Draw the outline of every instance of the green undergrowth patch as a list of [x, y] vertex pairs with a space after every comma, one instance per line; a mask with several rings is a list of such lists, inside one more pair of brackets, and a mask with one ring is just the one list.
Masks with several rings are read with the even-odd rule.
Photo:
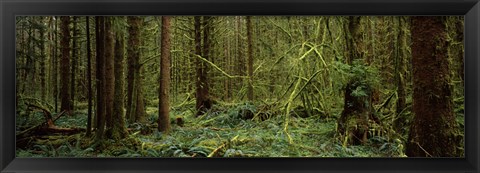
[[[44, 139], [43, 143], [36, 144], [33, 148], [26, 150], [17, 149], [17, 157], [403, 157], [403, 146], [400, 141], [391, 141], [382, 137], [373, 137], [365, 145], [351, 146], [344, 146], [341, 139], [336, 134], [336, 116], [328, 117], [320, 115], [314, 115], [304, 118], [292, 116], [288, 118], [289, 126], [285, 131], [285, 114], [281, 108], [275, 107], [279, 110], [269, 110], [269, 117], [265, 119], [253, 118], [248, 119], [244, 115], [249, 111], [255, 116], [265, 111], [251, 103], [225, 104], [216, 104], [210, 111], [195, 118], [192, 104], [171, 111], [172, 131], [168, 134], [162, 133], [153, 128], [151, 133], [143, 135], [137, 131], [131, 131], [129, 137], [121, 141], [105, 140], [102, 146], [93, 146], [93, 137], [88, 138], [81, 134], [69, 136], [60, 136], [64, 139]], [[86, 115], [79, 111], [77, 115], [63, 117], [56, 122], [59, 126], [70, 127], [84, 127], [86, 123]], [[147, 108], [150, 124], [155, 124], [155, 118], [156, 112], [154, 108]], [[175, 118], [181, 118], [185, 121], [182, 127], [175, 124]]]
[[[336, 118], [326, 118], [319, 115], [305, 118], [295, 117], [289, 118], [289, 127], [286, 133], [284, 129], [285, 115], [280, 114], [274, 115], [263, 121], [258, 119], [245, 119], [243, 112], [247, 110], [257, 114], [258, 108], [248, 103], [217, 105], [205, 114], [197, 117], [187, 110], [186, 112], [174, 111], [170, 117], [181, 116], [185, 122], [183, 127], [173, 125], [172, 132], [167, 135], [159, 132], [144, 136], [138, 136], [141, 146], [134, 156], [153, 157], [403, 157], [403, 144], [399, 141], [390, 141], [382, 137], [371, 138], [366, 144], [357, 146], [343, 146], [341, 141], [336, 134]], [[287, 133], [291, 136], [292, 141], [288, 140]]]

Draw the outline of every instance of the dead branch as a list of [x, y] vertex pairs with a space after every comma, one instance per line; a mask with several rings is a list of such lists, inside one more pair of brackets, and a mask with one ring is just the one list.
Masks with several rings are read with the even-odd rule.
[[[63, 111], [59, 113], [56, 118], [52, 120], [51, 117], [48, 121], [48, 118], [47, 121], [41, 123], [31, 127], [17, 134], [16, 133], [16, 138], [19, 139], [24, 135], [36, 130], [40, 129], [45, 126], [44, 125], [46, 122], [48, 125], [47, 128], [56, 128], [54, 124], [54, 122], [60, 118], [60, 117], [64, 115], [65, 111]], [[50, 120], [52, 125], [51, 127], [48, 123], [49, 121]]]

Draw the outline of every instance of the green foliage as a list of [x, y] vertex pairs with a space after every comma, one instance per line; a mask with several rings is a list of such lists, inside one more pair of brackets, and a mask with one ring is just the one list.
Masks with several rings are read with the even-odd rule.
[[351, 65], [346, 64], [336, 61], [335, 62], [335, 69], [337, 69], [337, 72], [345, 77], [339, 84], [338, 82], [339, 88], [345, 88], [349, 82], [353, 86], [357, 86], [352, 91], [351, 95], [355, 97], [364, 97], [368, 95], [367, 93], [370, 93], [372, 88], [378, 88], [380, 85], [380, 81], [379, 74], [378, 70], [374, 67], [363, 64], [363, 60], [354, 60]]
[[[375, 17], [362, 19], [360, 31], [364, 31], [361, 49], [364, 59], [354, 60], [351, 65], [345, 63], [345, 32], [346, 17], [281, 17], [252, 17], [255, 28], [253, 46], [253, 84], [255, 99], [251, 102], [245, 102], [248, 82], [245, 78], [246, 54], [246, 30], [242, 24], [245, 20], [240, 17], [226, 16], [214, 16], [209, 24], [212, 28], [209, 59], [199, 59], [207, 62], [210, 95], [217, 103], [203, 115], [195, 117], [195, 70], [197, 58], [191, 55], [195, 45], [193, 31], [193, 16], [172, 17], [171, 83], [170, 93], [170, 120], [173, 125], [177, 116], [185, 122], [183, 126], [172, 125], [172, 131], [168, 134], [155, 131], [158, 117], [158, 81], [160, 57], [159, 44], [160, 22], [159, 17], [141, 17], [140, 45], [136, 45], [140, 53], [141, 74], [136, 80], [141, 79], [148, 123], [134, 123], [128, 124], [130, 134], [128, 138], [120, 141], [108, 140], [98, 146], [91, 143], [92, 138], [74, 135], [59, 139], [55, 135], [33, 140], [31, 149], [16, 149], [18, 157], [177, 157], [206, 157], [210, 155], [217, 157], [362, 157], [366, 156], [383, 157], [403, 157], [404, 144], [411, 120], [412, 85], [408, 78], [412, 76], [405, 63], [400, 77], [405, 78], [406, 105], [411, 106], [398, 116], [395, 111], [395, 97], [381, 110], [375, 113], [382, 123], [370, 126], [368, 130], [369, 139], [366, 144], [357, 146], [345, 146], [336, 133], [337, 120], [343, 108], [343, 94], [347, 86], [353, 86], [351, 96], [361, 98], [369, 96], [373, 89], [379, 89], [380, 100], [394, 89], [394, 83], [384, 84], [379, 83], [397, 74], [394, 57], [403, 57], [402, 61], [408, 62], [411, 51], [408, 45], [412, 41], [407, 39], [410, 35], [407, 25], [396, 28], [395, 17]], [[24, 76], [26, 81], [18, 81], [17, 91], [26, 90], [17, 94], [17, 132], [46, 120], [41, 111], [28, 110], [25, 103], [34, 103], [48, 109], [55, 115], [53, 106], [53, 81], [47, 80], [46, 100], [39, 101], [40, 90], [33, 90], [40, 82], [36, 75], [42, 62], [38, 52], [41, 41], [38, 37], [39, 30], [47, 29], [46, 33], [54, 32], [48, 21], [27, 17], [18, 17], [17, 43], [26, 49], [17, 49], [19, 77]], [[462, 65], [454, 57], [461, 57], [463, 46], [456, 29], [461, 17], [447, 20], [449, 51], [452, 79], [455, 113], [461, 136], [464, 132], [463, 84], [456, 69]], [[86, 127], [87, 107], [83, 77], [79, 75], [75, 104], [75, 115], [62, 117], [54, 123], [59, 127]], [[115, 17], [112, 29], [118, 34], [128, 38], [126, 18]], [[78, 47], [79, 60], [78, 75], [85, 74], [86, 43]], [[405, 33], [400, 52], [384, 45], [398, 45], [397, 30], [401, 30]], [[406, 117], [400, 129], [406, 132], [394, 132], [392, 125], [401, 116]], [[84, 43], [85, 30], [80, 29], [78, 41]], [[47, 76], [51, 76], [49, 69], [54, 69], [50, 61], [46, 61]], [[85, 28], [83, 18], [79, 18], [78, 28]], [[46, 46], [59, 44], [45, 39]], [[90, 33], [94, 35], [94, 24], [90, 23]], [[370, 66], [363, 63], [370, 57]], [[48, 58], [52, 52], [45, 51]], [[90, 40], [94, 45], [94, 36]]]
[[[372, 138], [368, 143], [362, 146], [353, 146], [343, 147], [340, 140], [336, 138], [336, 119], [325, 119], [319, 115], [305, 118], [292, 117], [290, 121], [289, 132], [294, 143], [290, 144], [287, 136], [283, 131], [284, 120], [282, 115], [274, 115], [270, 118], [263, 121], [258, 121], [242, 118], [241, 114], [242, 110], [257, 112], [261, 108], [251, 103], [216, 105], [203, 116], [195, 118], [193, 114], [175, 111], [171, 114], [182, 114], [185, 121], [185, 127], [174, 126], [171, 133], [167, 135], [156, 131], [146, 136], [136, 132], [147, 126], [135, 125], [129, 138], [120, 141], [106, 140], [104, 145], [109, 146], [104, 148], [90, 146], [90, 138], [85, 138], [80, 135], [67, 137], [54, 145], [51, 141], [44, 144], [38, 144], [30, 150], [17, 149], [17, 157], [111, 157], [206, 157], [219, 148], [213, 156], [218, 157], [337, 157], [363, 157], [367, 156], [382, 157], [401, 157], [401, 146], [394, 141], [393, 142], [381, 137]], [[83, 115], [68, 117], [61, 121], [68, 122], [85, 116]], [[284, 111], [273, 111], [272, 113], [284, 113]], [[181, 108], [187, 111], [189, 109]]]

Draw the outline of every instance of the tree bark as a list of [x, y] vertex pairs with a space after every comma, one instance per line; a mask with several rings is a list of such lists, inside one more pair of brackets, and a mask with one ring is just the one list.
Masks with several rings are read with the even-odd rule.
[[92, 125], [91, 126], [92, 118], [92, 86], [91, 82], [92, 78], [91, 71], [92, 71], [91, 64], [91, 56], [90, 37], [90, 27], [89, 20], [90, 20], [89, 16], [86, 16], [86, 28], [87, 54], [87, 80], [88, 96], [87, 120], [87, 128], [86, 135], [89, 136], [91, 135], [91, 131]]
[[135, 63], [137, 58], [138, 60], [140, 55], [139, 49], [140, 41], [139, 42], [140, 30], [140, 18], [135, 16], [127, 16], [128, 26], [128, 31], [129, 35], [127, 44], [129, 45], [127, 50], [128, 58], [127, 65], [128, 63], [127, 70], [128, 68], [127, 77], [127, 97], [126, 108], [127, 106], [126, 112], [127, 120], [131, 123], [135, 121], [134, 110], [134, 104], [136, 104], [136, 100], [134, 103], [134, 89], [136, 89], [135, 84], [135, 72], [137, 68]]
[[[245, 58], [243, 54], [244, 49], [243, 44], [244, 44], [242, 36], [242, 18], [239, 16], [237, 16], [236, 19], [237, 28], [236, 29], [236, 46], [237, 52], [236, 50], [237, 56], [236, 58], [237, 62], [236, 69], [237, 75], [243, 76], [247, 75], [246, 74], [245, 66], [246, 68], [245, 62]], [[236, 82], [237, 82], [236, 88], [238, 90], [236, 91], [240, 91], [244, 85], [243, 84], [244, 81], [243, 78], [238, 78]], [[240, 98], [243, 99], [243, 98], [244, 97]]]
[[146, 123], [146, 119], [145, 114], [146, 116], [145, 107], [144, 97], [143, 90], [143, 77], [144, 79], [143, 72], [143, 68], [140, 63], [140, 57], [137, 57], [139, 58], [135, 60], [136, 67], [134, 76], [135, 78], [134, 90], [135, 88], [134, 97], [136, 101], [135, 104], [133, 111], [134, 110], [135, 116], [134, 114], [135, 120], [135, 122]]
[[70, 31], [69, 27], [70, 21], [70, 17], [66, 16], [62, 16], [61, 19], [62, 24], [61, 26], [62, 34], [61, 47], [62, 45], [61, 77], [61, 110], [66, 111], [69, 115], [71, 111], [71, 103], [69, 89], [69, 84], [70, 80], [69, 76], [70, 64]]
[[398, 32], [399, 32], [397, 41], [400, 43], [396, 47], [397, 54], [396, 61], [396, 71], [395, 75], [396, 75], [397, 92], [396, 113], [397, 117], [394, 123], [394, 127], [398, 133], [399, 132], [403, 133], [403, 128], [405, 124], [406, 117], [400, 114], [405, 109], [406, 105], [405, 79], [406, 75], [405, 74], [406, 69], [405, 68], [405, 60], [407, 57], [406, 49], [407, 51], [406, 38], [406, 34], [404, 30], [404, 25], [402, 21], [402, 17], [398, 17], [399, 26], [398, 27]]
[[162, 132], [169, 132], [171, 128], [169, 118], [169, 96], [170, 74], [170, 47], [171, 43], [170, 36], [170, 16], [162, 16], [162, 24], [161, 43], [160, 48], [161, 46], [160, 75], [159, 100], [159, 111], [158, 126], [158, 130]]
[[[370, 87], [361, 85], [365, 85], [360, 81], [354, 81], [359, 79], [357, 79], [353, 79], [348, 82], [345, 88], [344, 99], [344, 107], [341, 116], [338, 120], [338, 130], [340, 134], [347, 137], [348, 143], [356, 145], [366, 142], [369, 125], [368, 121], [371, 115], [372, 103], [371, 104], [372, 93], [370, 88], [365, 88], [366, 96], [353, 96], [351, 93], [359, 87]], [[363, 42], [360, 31], [360, 16], [350, 16], [347, 23], [348, 29], [346, 33], [347, 49], [347, 56], [346, 63], [352, 66], [355, 59], [362, 59], [362, 55], [359, 47]]]
[[43, 100], [44, 102], [46, 95], [46, 75], [45, 70], [46, 72], [45, 64], [46, 60], [45, 49], [45, 29], [43, 28], [44, 24], [44, 19], [46, 19], [42, 16], [40, 16], [40, 21], [42, 26], [39, 30], [40, 38], [40, 54], [41, 58], [40, 63], [40, 75], [41, 83], [40, 87], [41, 93], [41, 100]]
[[247, 34], [248, 46], [248, 64], [247, 68], [248, 74], [248, 85], [247, 96], [249, 101], [253, 101], [253, 58], [252, 39], [252, 33], [251, 16], [247, 16], [246, 19]]
[[[58, 32], [54, 32], [54, 50], [52, 64], [53, 62], [53, 77], [52, 81], [53, 85], [53, 94], [54, 106], [55, 112], [58, 112], [58, 55], [57, 51], [58, 43]], [[57, 31], [58, 27], [58, 17], [54, 17], [57, 19], [55, 19], [54, 30]]]
[[[209, 88], [207, 80], [206, 65], [203, 61], [198, 58], [194, 58], [196, 59], [196, 73], [197, 78], [196, 83], [196, 104], [197, 116], [204, 114], [207, 110], [211, 108], [211, 102], [209, 99]], [[194, 37], [195, 43], [195, 54], [203, 57], [207, 59], [202, 53], [201, 36], [201, 19], [198, 15], [194, 17], [195, 39]], [[204, 54], [205, 52], [205, 47], [208, 52], [208, 41], [203, 43], [207, 45], [207, 46], [204, 45]], [[208, 33], [204, 35], [204, 39], [208, 37]], [[203, 31], [208, 32], [204, 26]]]
[[114, 54], [115, 58], [114, 65], [114, 79], [115, 77], [114, 91], [113, 112], [111, 138], [117, 140], [122, 139], [128, 136], [128, 132], [125, 125], [124, 110], [124, 77], [123, 73], [124, 69], [123, 65], [124, 63], [124, 36], [121, 30], [120, 32], [116, 32], [115, 40], [115, 50]]
[[75, 93], [75, 78], [76, 74], [75, 74], [77, 63], [77, 57], [78, 59], [77, 52], [77, 36], [78, 38], [77, 29], [77, 17], [75, 16], [73, 16], [73, 27], [72, 46], [72, 54], [71, 63], [72, 65], [70, 75], [71, 75], [70, 79], [70, 84], [71, 102], [71, 106], [72, 110], [74, 109]]
[[110, 138], [112, 131], [113, 123], [112, 116], [113, 118], [114, 92], [114, 84], [115, 80], [114, 75], [114, 53], [113, 32], [112, 27], [113, 17], [105, 17], [105, 43], [104, 41], [105, 47], [105, 87], [104, 91], [105, 97], [105, 108], [106, 116], [105, 114], [106, 122], [106, 136]]
[[406, 155], [412, 157], [454, 157], [458, 156], [456, 149], [459, 143], [459, 139], [456, 133], [456, 124], [455, 117], [453, 113], [452, 94], [450, 84], [450, 75], [447, 49], [446, 30], [443, 17], [412, 17], [411, 34], [412, 32], [412, 43], [411, 47], [412, 53], [413, 77], [413, 104], [414, 120], [411, 126], [406, 148]]
[[105, 83], [104, 85], [105, 77], [104, 75], [105, 71], [105, 51], [104, 53], [105, 45], [104, 43], [105, 39], [105, 24], [104, 17], [95, 16], [96, 22], [96, 50], [97, 54], [96, 59], [96, 81], [97, 97], [96, 120], [97, 127], [96, 134], [96, 141], [101, 141], [103, 138], [105, 127], [105, 97], [104, 93]]

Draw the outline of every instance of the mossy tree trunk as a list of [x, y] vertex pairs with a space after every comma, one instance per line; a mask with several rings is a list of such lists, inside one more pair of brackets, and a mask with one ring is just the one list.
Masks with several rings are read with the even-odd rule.
[[41, 100], [45, 100], [46, 96], [46, 64], [45, 45], [45, 30], [44, 26], [45, 20], [44, 22], [45, 18], [46, 17], [40, 16], [40, 20], [42, 27], [39, 28], [40, 40], [40, 58], [41, 56], [40, 63], [40, 74], [41, 86], [40, 84], [41, 90]]
[[412, 23], [411, 27], [412, 37], [412, 45], [413, 85], [413, 104], [414, 120], [411, 126], [406, 148], [406, 155], [412, 157], [453, 157], [457, 156], [456, 149], [458, 145], [458, 139], [456, 135], [456, 121], [453, 113], [452, 94], [450, 84], [450, 78], [449, 63], [447, 57], [447, 48], [446, 31], [443, 17], [425, 17], [412, 17]]
[[61, 54], [62, 52], [61, 66], [61, 111], [65, 111], [69, 113], [70, 115], [71, 109], [71, 100], [69, 90], [69, 86], [70, 78], [69, 74], [70, 68], [70, 31], [69, 27], [70, 21], [70, 17], [66, 16], [62, 16], [61, 19], [61, 28], [62, 34], [61, 47], [62, 49]]
[[404, 110], [406, 107], [406, 85], [405, 81], [406, 77], [406, 72], [407, 46], [405, 27], [407, 19], [407, 17], [398, 17], [398, 24], [399, 22], [398, 31], [398, 40], [397, 38], [398, 43], [396, 46], [397, 56], [395, 57], [396, 67], [395, 74], [397, 90], [396, 88], [397, 95], [396, 110], [397, 117], [394, 122], [394, 127], [397, 132], [403, 133], [404, 126], [406, 125], [406, 115], [403, 115]]
[[[196, 77], [197, 75], [196, 84], [196, 104], [197, 116], [204, 114], [207, 110], [211, 108], [212, 104], [209, 95], [209, 87], [207, 79], [207, 70], [206, 63], [199, 58], [195, 58], [196, 60]], [[208, 60], [209, 43], [208, 34], [208, 24], [203, 26], [204, 37], [203, 38], [203, 52], [202, 49], [202, 39], [201, 35], [202, 31], [202, 22], [200, 16], [194, 16], [195, 48], [195, 55], [199, 55]], [[208, 22], [209, 17], [203, 17], [203, 23]]]
[[144, 78], [143, 73], [144, 75], [144, 69], [140, 63], [140, 55], [135, 61], [135, 65], [136, 67], [134, 77], [135, 77], [134, 90], [134, 94], [133, 96], [135, 101], [134, 105], [132, 109], [134, 114], [135, 122], [144, 123], [146, 123], [146, 116], [144, 95], [143, 86]]
[[[371, 87], [362, 85], [362, 81], [357, 81], [360, 79], [354, 78], [346, 84], [344, 96], [344, 108], [338, 121], [338, 131], [342, 136], [346, 136], [346, 139], [349, 144], [361, 144], [367, 141], [367, 134], [369, 127], [369, 119], [371, 115], [372, 105], [371, 101], [372, 96]], [[347, 59], [346, 60], [347, 64], [351, 65], [355, 59], [361, 59], [362, 55], [360, 51], [361, 44], [363, 44], [362, 35], [360, 28], [360, 23], [361, 17], [357, 16], [349, 16], [345, 29], [347, 29], [346, 34], [347, 49], [346, 54]], [[366, 96], [356, 96], [351, 93], [359, 87], [367, 87], [363, 89]]]
[[[244, 53], [244, 42], [242, 34], [243, 32], [242, 25], [243, 21], [241, 16], [237, 16], [235, 17], [236, 29], [236, 41], [235, 45], [236, 51], [236, 57], [234, 65], [236, 69], [236, 74], [240, 76], [246, 76], [246, 67]], [[238, 78], [235, 80], [236, 84], [235, 89], [237, 92], [241, 90], [244, 85], [243, 84], [244, 81], [243, 78]], [[243, 97], [242, 97], [238, 99], [243, 99]]]
[[105, 58], [105, 51], [104, 53], [105, 45], [104, 43], [105, 39], [105, 26], [104, 17], [99, 17], [95, 17], [96, 25], [96, 64], [96, 98], [97, 102], [96, 109], [96, 128], [97, 128], [95, 136], [97, 141], [102, 141], [105, 128], [105, 102], [104, 88], [105, 75], [104, 77], [105, 69], [105, 64], [104, 66]]
[[462, 46], [461, 47], [462, 49], [458, 49], [458, 55], [457, 57], [460, 62], [459, 64], [460, 66], [458, 69], [458, 74], [460, 77], [462, 81], [462, 88], [464, 85], [464, 50], [463, 52], [464, 47], [463, 45], [464, 37], [464, 24], [462, 20], [458, 19], [455, 26], [456, 30], [457, 30], [456, 35], [456, 41], [460, 42]]
[[[124, 39], [123, 28], [122, 27], [122, 31], [116, 31], [115, 39], [114, 58], [114, 76], [115, 80], [114, 87], [114, 93], [112, 125], [111, 138], [116, 140], [124, 138], [128, 136], [128, 132], [125, 125], [124, 97], [124, 65], [123, 67], [124, 61], [124, 55], [125, 43]], [[124, 17], [121, 17], [123, 22]]]
[[170, 128], [169, 113], [169, 96], [170, 74], [170, 46], [171, 42], [170, 37], [170, 16], [162, 16], [162, 23], [161, 42], [161, 46], [160, 44], [161, 50], [160, 70], [159, 95], [159, 109], [158, 126], [158, 130], [162, 132], [169, 132], [171, 127]]
[[134, 70], [135, 68], [134, 61], [139, 54], [139, 50], [135, 46], [139, 44], [139, 18], [134, 16], [129, 16], [127, 17], [128, 29], [128, 38], [127, 45], [131, 45], [127, 47], [127, 57], [128, 55], [127, 62], [127, 89], [126, 112], [126, 117], [127, 121], [131, 123], [134, 122], [134, 117], [131, 116], [131, 110], [132, 110], [131, 106], [133, 101], [134, 75]]
[[253, 89], [253, 57], [252, 38], [252, 31], [251, 16], [247, 16], [246, 19], [247, 34], [248, 48], [248, 64], [247, 68], [248, 74], [248, 85], [247, 96], [249, 101], [253, 101], [254, 96]]
[[77, 21], [78, 16], [73, 16], [73, 24], [72, 39], [71, 64], [71, 69], [70, 75], [71, 75], [70, 79], [71, 106], [72, 111], [73, 111], [75, 103], [75, 81], [77, 65], [77, 59], [80, 58], [76, 55], [78, 54], [77, 47], [78, 38]]
[[105, 17], [105, 42], [104, 40], [105, 48], [105, 87], [104, 91], [105, 97], [105, 106], [106, 130], [106, 136], [109, 137], [112, 135], [113, 121], [112, 116], [113, 118], [114, 94], [114, 84], [115, 80], [114, 75], [114, 51], [113, 32], [112, 27], [113, 17]]
[[92, 78], [91, 57], [90, 36], [90, 25], [89, 20], [90, 20], [89, 16], [86, 16], [86, 36], [87, 56], [87, 83], [88, 93], [87, 97], [88, 101], [87, 120], [87, 128], [86, 135], [89, 136], [91, 135], [91, 131], [92, 125], [91, 126], [92, 118], [92, 81], [91, 83]]
[[144, 109], [142, 93], [142, 83], [140, 73], [141, 67], [139, 62], [140, 56], [140, 28], [142, 21], [141, 17], [135, 16], [128, 16], [127, 19], [129, 27], [128, 30], [129, 36], [127, 45], [129, 45], [127, 50], [128, 58], [128, 62], [127, 83], [127, 94], [126, 113], [127, 119], [130, 123], [137, 122], [144, 122]]
[[[55, 112], [58, 112], [58, 55], [57, 51], [58, 43], [58, 32], [54, 32], [53, 36], [54, 38], [52, 39], [54, 43], [53, 44], [53, 48], [52, 67], [53, 67], [52, 74], [53, 72], [52, 78], [53, 92], [54, 108]], [[54, 30], [56, 31], [58, 27], [58, 19], [59, 18], [55, 17]], [[52, 19], [53, 21], [53, 16]]]

